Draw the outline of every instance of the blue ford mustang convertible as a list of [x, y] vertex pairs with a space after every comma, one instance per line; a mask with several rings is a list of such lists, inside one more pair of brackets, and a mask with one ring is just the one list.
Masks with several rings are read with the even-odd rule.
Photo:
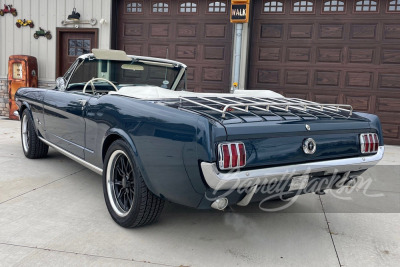
[[25, 156], [32, 159], [46, 157], [49, 146], [96, 172], [102, 175], [105, 201], [112, 218], [122, 227], [136, 227], [152, 223], [158, 218], [166, 201], [201, 209], [213, 208], [223, 210], [229, 205], [245, 206], [252, 202], [259, 202], [268, 198], [289, 198], [299, 194], [314, 192], [318, 193], [346, 185], [382, 158], [384, 150], [381, 126], [377, 116], [353, 111], [352, 106], [336, 104], [320, 104], [299, 99], [287, 98], [268, 90], [257, 91], [237, 90], [231, 94], [209, 93], [195, 93], [186, 91], [186, 65], [170, 60], [126, 55], [124, 51], [110, 50], [93, 50], [92, 54], [80, 56], [72, 65], [65, 75], [57, 79], [57, 87], [53, 89], [20, 88], [14, 97], [20, 109], [22, 146]]

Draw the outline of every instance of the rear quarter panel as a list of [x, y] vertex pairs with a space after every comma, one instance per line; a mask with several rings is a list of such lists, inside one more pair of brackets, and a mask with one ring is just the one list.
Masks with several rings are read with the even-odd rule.
[[379, 145], [383, 147], [384, 143], [383, 133], [379, 117], [377, 115], [366, 113], [359, 112], [355, 112], [356, 114], [369, 120], [371, 129], [372, 129], [378, 134], [379, 138]]
[[101, 149], [107, 137], [111, 134], [116, 134], [130, 144], [135, 154], [135, 161], [138, 165], [147, 185], [152, 192], [173, 202], [189, 206], [196, 207], [202, 198], [205, 186], [200, 175], [198, 149], [204, 159], [210, 160], [213, 156], [212, 150], [207, 149], [213, 145], [209, 136], [210, 132], [219, 132], [211, 130], [207, 119], [197, 115], [165, 106], [116, 95], [107, 95], [100, 97], [93, 97], [88, 104], [86, 116], [86, 147], [95, 153], [84, 154], [87, 161], [101, 168], [103, 167], [103, 161]]

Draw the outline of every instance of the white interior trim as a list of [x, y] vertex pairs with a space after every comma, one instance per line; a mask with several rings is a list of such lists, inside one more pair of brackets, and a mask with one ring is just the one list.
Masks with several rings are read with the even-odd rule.
[[155, 86], [128, 86], [120, 88], [118, 91], [110, 91], [109, 94], [114, 95], [118, 95], [137, 98], [142, 99], [163, 99], [168, 98], [191, 97], [199, 97], [197, 96], [206, 97], [227, 97], [231, 96], [252, 97], [279, 98], [283, 98], [283, 96], [279, 94], [269, 90], [236, 90], [233, 94], [227, 93], [198, 93], [186, 91], [174, 91]]

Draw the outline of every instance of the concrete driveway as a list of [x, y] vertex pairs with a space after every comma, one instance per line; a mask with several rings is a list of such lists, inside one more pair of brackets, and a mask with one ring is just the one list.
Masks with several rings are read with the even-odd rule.
[[[387, 146], [384, 160], [365, 175], [372, 183], [367, 190], [358, 190], [350, 194], [351, 201], [345, 193], [334, 195], [329, 193], [323, 196], [312, 194], [299, 197], [297, 201], [287, 209], [274, 213], [260, 211], [257, 204], [242, 208], [233, 207], [230, 212], [199, 211], [172, 204], [167, 204], [158, 224], [136, 229], [125, 229], [118, 226], [109, 215], [104, 202], [101, 181], [101, 177], [51, 149], [47, 159], [31, 160], [24, 158], [20, 142], [20, 123], [0, 117], [0, 265], [40, 266], [45, 265], [70, 265], [193, 266], [295, 266], [299, 265], [316, 266], [400, 266], [400, 147]], [[275, 201], [269, 207], [282, 204]]]

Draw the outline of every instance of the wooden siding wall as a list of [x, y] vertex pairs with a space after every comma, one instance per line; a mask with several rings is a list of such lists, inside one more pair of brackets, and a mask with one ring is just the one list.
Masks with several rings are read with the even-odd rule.
[[[4, 8], [4, 4], [11, 4], [17, 9], [18, 15], [15, 17], [10, 14], [5, 14], [2, 18], [0, 15], [0, 78], [6, 78], [8, 59], [10, 55], [21, 54], [34, 56], [38, 59], [39, 73], [39, 80], [44, 81], [54, 81], [56, 77], [56, 27], [63, 27], [61, 21], [66, 19], [75, 6], [77, 11], [81, 16], [81, 20], [97, 19], [97, 24], [93, 26], [86, 24], [79, 25], [80, 29], [86, 27], [99, 29], [99, 48], [110, 48], [111, 34], [111, 8], [112, 0], [0, 0], [0, 8]], [[44, 37], [40, 37], [36, 40], [33, 35], [40, 27], [51, 31], [52, 39], [48, 40]], [[34, 28], [26, 27], [17, 28], [15, 23], [19, 19], [31, 19], [34, 23]], [[106, 23], [102, 25], [99, 22], [101, 18], [105, 19]], [[65, 28], [73, 28], [75, 25], [69, 25]]]

